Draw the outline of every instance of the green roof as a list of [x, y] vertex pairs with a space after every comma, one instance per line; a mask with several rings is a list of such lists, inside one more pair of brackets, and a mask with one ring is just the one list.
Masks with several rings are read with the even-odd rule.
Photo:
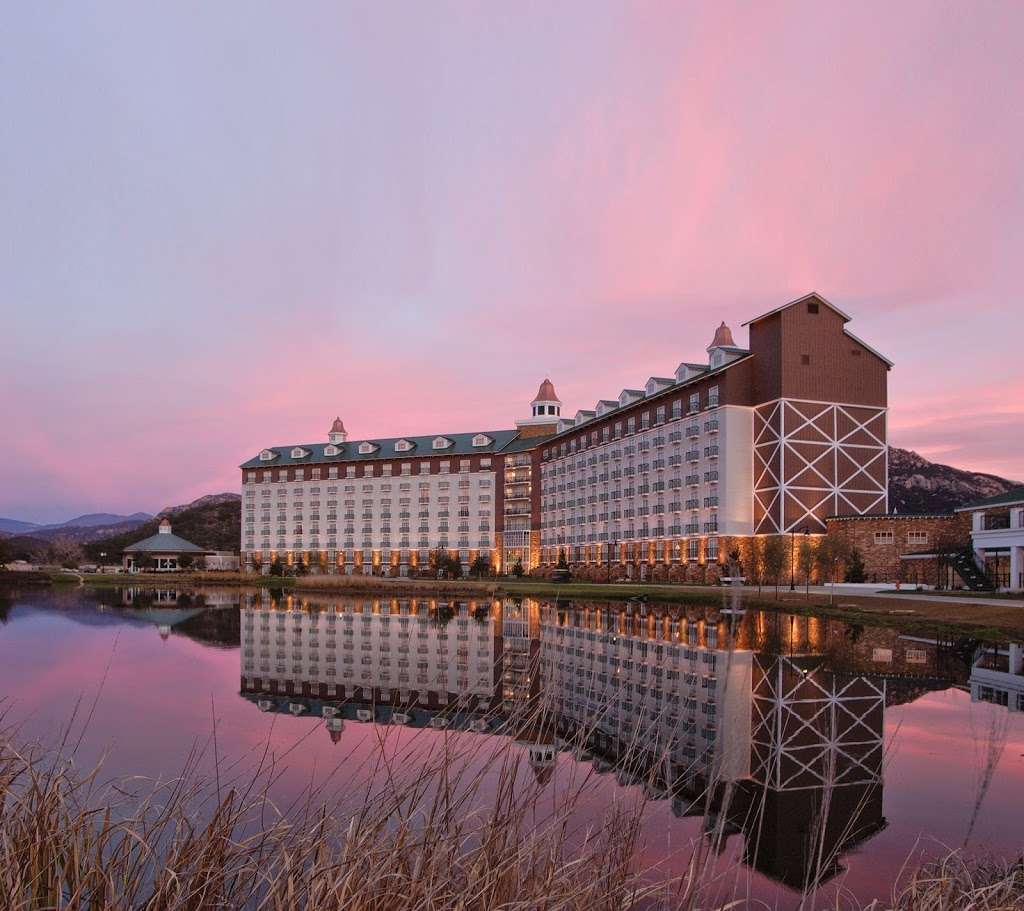
[[144, 552], [167, 553], [199, 553], [204, 554], [209, 551], [171, 533], [162, 533], [158, 533], [124, 548], [124, 553]]
[[999, 506], [1006, 506], [1019, 503], [1024, 503], [1024, 484], [1010, 489], [1004, 493], [992, 496], [958, 508], [957, 512]]
[[[325, 451], [331, 444], [327, 442], [266, 447], [277, 456], [269, 460], [261, 460], [258, 454], [241, 465], [241, 469], [331, 463], [431, 456], [435, 457], [484, 455], [507, 451], [518, 451], [509, 445], [518, 441], [519, 430], [504, 430], [440, 434], [359, 440], [336, 444], [338, 455], [326, 455]], [[493, 441], [486, 446], [472, 446], [472, 439], [480, 434], [490, 437]], [[452, 441], [452, 445], [442, 449], [433, 449], [433, 441], [440, 436]], [[412, 444], [411, 448], [403, 451], [395, 451], [395, 444], [404, 440]], [[364, 443], [371, 443], [376, 447], [371, 453], [359, 453], [359, 447]], [[298, 447], [310, 454], [294, 458], [291, 451]], [[532, 448], [541, 438], [528, 437], [528, 448]]]

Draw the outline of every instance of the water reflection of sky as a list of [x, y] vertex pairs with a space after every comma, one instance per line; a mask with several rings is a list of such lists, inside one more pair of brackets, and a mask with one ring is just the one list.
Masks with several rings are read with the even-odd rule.
[[[174, 776], [194, 746], [207, 746], [216, 716], [219, 751], [253, 768], [269, 743], [269, 757], [278, 764], [280, 797], [290, 799], [311, 781], [332, 776], [340, 784], [368, 776], [381, 731], [371, 725], [348, 724], [338, 744], [330, 742], [319, 719], [262, 713], [239, 695], [239, 654], [237, 648], [216, 648], [174, 630], [163, 639], [153, 622], [99, 606], [86, 595], [32, 593], [17, 596], [6, 608], [6, 622], [0, 629], [0, 685], [8, 720], [21, 723], [25, 733], [53, 743], [77, 706], [79, 719], [86, 718], [99, 695], [78, 760], [83, 767], [105, 754], [107, 775]], [[968, 692], [948, 687], [886, 710], [885, 733], [889, 751], [883, 796], [887, 827], [843, 856], [848, 872], [839, 883], [865, 897], [885, 895], [908, 854], [916, 848], [934, 851], [933, 841], [959, 848], [973, 810], [993, 718], [1008, 721], [1005, 744], [971, 844], [1009, 855], [1024, 848], [1020, 814], [1024, 782], [1024, 715], [983, 703], [972, 703]], [[673, 817], [670, 800], [648, 806], [642, 862], [681, 872], [689, 855], [689, 840], [699, 835], [698, 821]], [[614, 802], [635, 800], [639, 789], [618, 787], [610, 774], [597, 779], [581, 809], [581, 822], [599, 819]], [[387, 731], [387, 752], [413, 762], [418, 752], [449, 737], [473, 738], [478, 735], [391, 729]], [[740, 886], [768, 899], [791, 894], [745, 869], [739, 876]], [[593, 773], [561, 753], [556, 766], [554, 787]], [[718, 865], [732, 871], [741, 852], [741, 837], [733, 836]]]

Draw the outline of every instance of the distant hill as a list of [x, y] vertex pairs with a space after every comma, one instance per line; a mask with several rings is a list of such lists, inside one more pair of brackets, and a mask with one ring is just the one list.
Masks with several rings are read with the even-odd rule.
[[202, 497], [188, 504], [165, 508], [157, 516], [131, 529], [90, 541], [83, 546], [90, 558], [97, 559], [101, 551], [108, 554], [107, 561], [114, 555], [120, 555], [126, 546], [157, 533], [161, 516], [171, 517], [174, 534], [202, 547], [214, 550], [239, 551], [241, 520], [241, 496], [233, 493], [223, 493]]
[[59, 537], [81, 542], [107, 537], [130, 530], [151, 518], [149, 513], [137, 512], [130, 515], [103, 513], [84, 514], [60, 523], [40, 524], [9, 519], [0, 519], [0, 536], [13, 535], [23, 536], [28, 535], [34, 538], [52, 541]]
[[980, 499], [1003, 493], [1021, 483], [989, 474], [972, 472], [929, 461], [915, 452], [890, 446], [889, 463], [889, 510], [901, 513], [945, 513]]
[[41, 527], [35, 523], [27, 522], [19, 520], [7, 518], [0, 518], [0, 534], [9, 534], [14, 535], [30, 533], [32, 531]]
[[140, 523], [152, 518], [150, 514], [143, 512], [137, 512], [127, 516], [115, 514], [101, 513], [84, 514], [61, 523], [41, 526], [42, 529], [48, 530], [69, 527], [82, 527], [105, 526], [135, 522]]

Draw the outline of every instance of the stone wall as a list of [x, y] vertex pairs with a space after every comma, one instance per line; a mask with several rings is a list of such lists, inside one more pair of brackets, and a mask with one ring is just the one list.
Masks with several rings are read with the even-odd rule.
[[918, 581], [933, 585], [938, 567], [936, 560], [900, 560], [903, 555], [929, 552], [959, 550], [968, 546], [970, 539], [970, 520], [967, 514], [960, 513], [951, 515], [903, 515], [832, 517], [827, 520], [828, 534], [843, 538], [860, 552], [864, 561], [867, 580], [873, 582]]

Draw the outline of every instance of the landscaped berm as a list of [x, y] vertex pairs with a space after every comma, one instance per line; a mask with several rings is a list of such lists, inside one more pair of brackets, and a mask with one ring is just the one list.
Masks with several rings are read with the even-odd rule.
[[161, 520], [157, 534], [151, 536], [126, 547], [123, 553], [123, 565], [128, 572], [137, 572], [145, 570], [174, 571], [191, 567], [194, 561], [201, 559], [211, 552], [193, 543], [173, 534], [170, 520], [166, 516]]

